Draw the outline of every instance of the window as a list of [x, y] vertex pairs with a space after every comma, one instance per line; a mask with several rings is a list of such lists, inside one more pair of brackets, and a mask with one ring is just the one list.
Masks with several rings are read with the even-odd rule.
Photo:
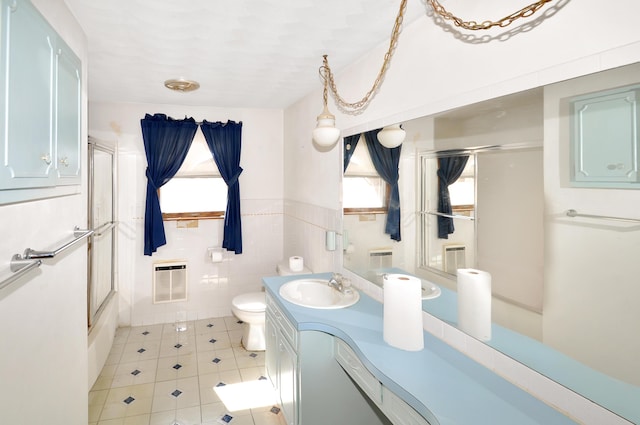
[[184, 163], [173, 178], [160, 188], [160, 204], [164, 220], [175, 220], [201, 218], [222, 218], [226, 209], [227, 201], [227, 186], [220, 174], [202, 133], [197, 131]]
[[389, 192], [389, 186], [378, 174], [371, 160], [366, 144], [365, 138], [361, 136], [345, 172], [343, 180], [343, 206], [345, 214], [366, 212], [371, 213], [386, 213], [387, 209]]
[[475, 155], [469, 155], [469, 158], [465, 167], [465, 168], [459, 178], [454, 183], [449, 186], [449, 193], [453, 212], [457, 213], [468, 214], [473, 212], [475, 203]]

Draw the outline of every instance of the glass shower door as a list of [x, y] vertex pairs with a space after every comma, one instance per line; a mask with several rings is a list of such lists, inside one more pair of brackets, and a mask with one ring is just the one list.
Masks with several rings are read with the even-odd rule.
[[89, 147], [89, 223], [94, 232], [89, 242], [88, 281], [88, 324], [90, 328], [114, 292], [115, 222], [114, 217], [115, 173], [114, 154], [113, 150], [90, 139]]

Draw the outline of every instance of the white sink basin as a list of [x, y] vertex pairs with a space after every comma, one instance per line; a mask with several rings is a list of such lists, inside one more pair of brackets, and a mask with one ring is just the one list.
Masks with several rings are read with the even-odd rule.
[[441, 294], [441, 289], [436, 285], [430, 282], [423, 280], [422, 283], [422, 298], [423, 300], [436, 298], [440, 296]]
[[356, 303], [360, 297], [358, 291], [352, 288], [348, 288], [341, 292], [333, 288], [328, 285], [328, 279], [313, 279], [309, 278], [290, 281], [281, 286], [279, 292], [281, 297], [290, 302], [301, 306], [318, 309], [338, 309], [348, 307]]

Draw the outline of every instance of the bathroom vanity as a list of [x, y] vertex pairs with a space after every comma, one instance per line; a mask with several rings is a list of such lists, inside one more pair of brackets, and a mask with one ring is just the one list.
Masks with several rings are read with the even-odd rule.
[[[384, 343], [382, 332], [383, 327], [382, 304], [362, 293], [358, 302], [350, 307], [338, 309], [316, 309], [295, 305], [280, 297], [279, 288], [287, 282], [304, 276], [263, 278], [267, 302], [266, 319], [266, 367], [268, 375], [277, 390], [283, 413], [288, 425], [340, 424], [451, 425], [575, 424], [572, 420], [505, 380], [428, 333], [424, 334], [425, 349], [409, 353]], [[331, 273], [305, 276], [329, 281]]]

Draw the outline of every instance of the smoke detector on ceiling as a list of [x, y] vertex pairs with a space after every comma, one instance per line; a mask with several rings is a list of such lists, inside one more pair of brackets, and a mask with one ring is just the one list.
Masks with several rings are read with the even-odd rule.
[[168, 89], [175, 91], [184, 92], [188, 92], [196, 90], [201, 86], [197, 81], [183, 79], [182, 77], [178, 79], [170, 79], [165, 81], [164, 84]]

